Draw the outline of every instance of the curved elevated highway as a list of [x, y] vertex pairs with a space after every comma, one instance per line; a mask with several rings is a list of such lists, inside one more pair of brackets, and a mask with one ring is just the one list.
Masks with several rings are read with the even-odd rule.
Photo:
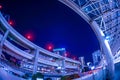
[[[80, 62], [61, 56], [48, 51], [36, 45], [25, 38], [21, 35], [15, 30], [11, 27], [2, 15], [0, 12], [0, 54], [2, 57], [1, 62], [5, 62], [5, 64], [1, 63], [2, 64], [8, 68], [12, 70], [12, 68], [15, 68], [14, 72], [21, 74], [19, 73], [23, 72], [24, 73], [28, 71], [29, 72], [33, 74], [34, 74], [37, 72], [46, 73], [50, 73], [51, 70], [52, 72], [57, 74], [57, 68], [61, 68], [61, 75], [65, 73], [71, 73], [68, 71], [74, 71], [74, 72], [78, 70], [80, 63]], [[119, 0], [58, 0], [63, 3], [69, 7], [78, 14], [87, 22], [88, 22], [95, 33], [99, 41], [100, 47], [101, 47], [101, 51], [105, 58], [107, 63], [107, 67], [109, 80], [113, 80], [114, 78], [114, 73], [115, 67], [114, 65], [120, 62], [120, 18], [120, 4]], [[8, 67], [7, 64], [9, 64], [8, 55], [14, 58], [16, 59], [12, 59], [9, 59], [15, 63], [16, 61], [14, 60], [17, 59], [20, 63], [20, 65], [16, 67], [15, 65], [8, 65], [11, 67]]]
[[[36, 74], [36, 72], [47, 73], [52, 75], [53, 73], [56, 74], [63, 75], [69, 73], [71, 73], [71, 71], [78, 71], [79, 65], [80, 67], [80, 62], [69, 58], [64, 57], [58, 54], [56, 54], [40, 47], [36, 45], [30, 41], [28, 40], [11, 27], [8, 23], [0, 11], [0, 54], [2, 57], [2, 59], [0, 59], [2, 65], [4, 61], [5, 62], [4, 67], [6, 67], [16, 73], [22, 74], [20, 75], [27, 73], [27, 71], [32, 74]], [[60, 68], [60, 70], [58, 73], [58, 68]], [[9, 63], [13, 63], [12, 65]], [[13, 58], [10, 58], [11, 57]]]

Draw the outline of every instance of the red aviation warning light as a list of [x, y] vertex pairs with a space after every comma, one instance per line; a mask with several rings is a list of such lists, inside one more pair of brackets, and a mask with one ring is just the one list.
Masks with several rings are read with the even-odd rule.
[[2, 5], [0, 5], [0, 11], [2, 9]]
[[51, 43], [49, 43], [46, 45], [46, 49], [50, 51], [52, 51], [54, 47], [55, 46]]
[[72, 59], [77, 60], [77, 57], [76, 56], [72, 56]]
[[9, 20], [8, 23], [12, 26], [16, 25], [14, 24], [16, 23], [12, 20]]
[[73, 57], [74, 60], [76, 60], [76, 57]]
[[51, 50], [52, 48], [52, 46], [48, 46], [48, 49]]
[[65, 53], [64, 56], [67, 57], [68, 55], [69, 54]]
[[25, 37], [29, 40], [33, 40], [34, 38], [34, 36], [32, 32], [28, 32], [30, 33], [26, 33]]
[[32, 40], [32, 35], [31, 34], [27, 34], [26, 37], [28, 40]]
[[66, 51], [64, 54], [65, 57], [70, 57], [70, 52]]

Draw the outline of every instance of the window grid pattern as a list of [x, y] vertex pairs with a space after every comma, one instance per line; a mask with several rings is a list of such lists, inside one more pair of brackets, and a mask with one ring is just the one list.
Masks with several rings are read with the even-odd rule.
[[97, 21], [96, 22], [99, 26], [101, 30], [102, 30], [105, 35], [105, 38], [108, 39], [109, 44], [111, 48], [112, 51], [112, 47], [113, 49], [115, 45], [119, 43], [120, 39], [120, 4], [118, 0], [67, 0], [73, 3], [75, 5], [84, 13], [93, 21]]

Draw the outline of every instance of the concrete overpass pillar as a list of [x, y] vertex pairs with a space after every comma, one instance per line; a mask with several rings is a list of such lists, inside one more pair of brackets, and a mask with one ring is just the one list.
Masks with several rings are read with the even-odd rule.
[[38, 65], [38, 63], [39, 51], [38, 49], [35, 50], [34, 63], [33, 70], [33, 74], [36, 74]]
[[0, 42], [0, 56], [2, 53], [2, 48], [5, 41], [6, 40], [9, 33], [9, 30], [7, 30], [4, 35]]
[[65, 58], [63, 58], [62, 61], [62, 71], [64, 74], [65, 68]]

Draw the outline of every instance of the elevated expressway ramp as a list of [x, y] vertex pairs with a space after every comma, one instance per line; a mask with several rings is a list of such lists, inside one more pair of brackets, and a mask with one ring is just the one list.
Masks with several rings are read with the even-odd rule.
[[88, 23], [91, 27], [95, 33], [99, 41], [100, 46], [102, 54], [103, 54], [107, 63], [107, 68], [106, 66], [108, 73], [107, 71], [109, 78], [109, 80], [114, 79], [115, 64], [119, 63], [120, 61], [120, 57], [118, 56], [120, 52], [120, 1], [118, 0], [58, 0], [61, 2], [66, 5], [74, 11]]
[[45, 74], [47, 74], [52, 75], [53, 73], [62, 76], [68, 74], [72, 72], [74, 72], [78, 71], [80, 64], [80, 62], [54, 53], [40, 47], [36, 45], [30, 41], [28, 40], [20, 34], [10, 26], [0, 11], [0, 56], [1, 54], [0, 62], [0, 66], [3, 68], [7, 69], [7, 71], [11, 72], [11, 71], [16, 74], [20, 76], [22, 76], [26, 74], [26, 73], [31, 74], [36, 74], [38, 72]]
[[[115, 65], [118, 64], [119, 64], [120, 60], [119, 54], [120, 48], [120, 4], [119, 0], [58, 0], [63, 3], [69, 7], [79, 15], [87, 22], [88, 22], [95, 33], [99, 41], [100, 47], [101, 47], [101, 51], [104, 56], [107, 63], [107, 65], [106, 70], [108, 71], [107, 73], [109, 80], [113, 80], [114, 78], [114, 73], [116, 68]], [[46, 50], [34, 44], [28, 40], [26, 39], [11, 27], [4, 18], [0, 12], [0, 42], [1, 56], [2, 54], [3, 53], [8, 54], [16, 58], [22, 62], [22, 63], [20, 66], [20, 68], [30, 72], [34, 74], [38, 71], [42, 71], [41, 72], [45, 71], [46, 67], [48, 69], [57, 69], [57, 67], [61, 67], [61, 70], [65, 71], [63, 70], [69, 71], [69, 69], [74, 70], [75, 70], [78, 68], [79, 62], [53, 53]]]

